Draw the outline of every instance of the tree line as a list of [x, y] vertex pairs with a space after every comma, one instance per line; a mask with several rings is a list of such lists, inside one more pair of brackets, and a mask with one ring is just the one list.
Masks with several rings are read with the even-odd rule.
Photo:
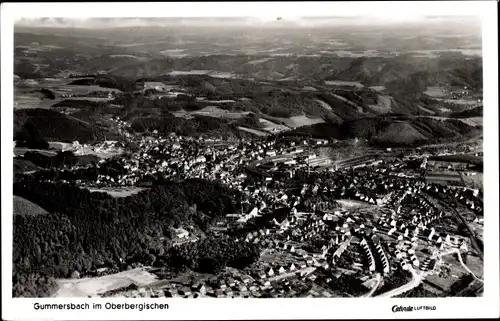
[[[96, 268], [105, 267], [122, 270], [139, 263], [147, 265], [180, 267], [179, 265], [205, 271], [216, 271], [226, 264], [240, 266], [253, 261], [256, 257], [254, 248], [247, 246], [232, 247], [233, 242], [229, 239], [221, 241], [212, 237], [195, 245], [182, 246], [178, 249], [172, 247], [172, 228], [191, 226], [201, 233], [209, 233], [209, 226], [214, 218], [236, 211], [236, 192], [218, 183], [195, 179], [179, 182], [170, 182], [125, 198], [115, 198], [105, 193], [96, 193], [63, 183], [31, 182], [14, 182], [14, 195], [22, 197], [40, 206], [52, 214], [45, 215], [25, 216], [16, 215], [14, 219], [13, 258], [13, 280], [17, 290], [13, 293], [18, 296], [28, 296], [43, 292], [30, 287], [50, 285], [49, 278], [63, 278], [71, 276], [75, 271], [82, 275], [87, 275]], [[38, 274], [40, 281], [30, 281]]]

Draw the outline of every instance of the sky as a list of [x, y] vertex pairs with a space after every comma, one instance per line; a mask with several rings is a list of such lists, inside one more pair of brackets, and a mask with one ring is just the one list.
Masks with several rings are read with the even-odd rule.
[[309, 27], [329, 25], [383, 25], [417, 23], [450, 23], [470, 25], [480, 21], [473, 17], [463, 17], [459, 18], [455, 17], [434, 18], [422, 17], [404, 20], [400, 19], [396, 20], [392, 20], [378, 17], [376, 18], [359, 16], [361, 17], [295, 17], [276, 15], [275, 16], [251, 17], [240, 17], [230, 18], [226, 17], [214, 18], [202, 17], [204, 18], [191, 18], [187, 17], [177, 18], [22, 18], [16, 21], [16, 26], [21, 27], [45, 27], [68, 28], [91, 28], [138, 27], [145, 26], [152, 27], [156, 26], [160, 27], [165, 26], [258, 26], [289, 27], [293, 26], [302, 27]]
[[[18, 26], [73, 27], [95, 28], [166, 25], [171, 24], [172, 20], [159, 19], [159, 17], [213, 17], [225, 17], [240, 18], [232, 21], [217, 19], [184, 19], [175, 23], [196, 25], [211, 24], [245, 24], [249, 25], [262, 24], [271, 24], [276, 25], [278, 16], [282, 18], [279, 22], [284, 25], [306, 25], [326, 23], [324, 19], [315, 19], [314, 24], [309, 17], [349, 17], [353, 18], [350, 23], [363, 24], [373, 24], [404, 23], [421, 21], [427, 16], [433, 15], [446, 16], [478, 16], [481, 12], [481, 7], [478, 2], [456, 1], [436, 1], [430, 2], [407, 1], [403, 2], [233, 2], [167, 3], [48, 3], [39, 4], [35, 3], [9, 4], [13, 9], [14, 20]], [[125, 19], [108, 19], [112, 17], [129, 17]], [[148, 17], [156, 19], [143, 19]]]

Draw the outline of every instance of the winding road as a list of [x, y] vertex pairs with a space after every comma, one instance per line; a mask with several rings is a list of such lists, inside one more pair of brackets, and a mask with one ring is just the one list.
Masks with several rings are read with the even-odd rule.
[[375, 276], [377, 283], [372, 287], [371, 291], [362, 297], [372, 297], [375, 292], [379, 287], [383, 279], [381, 274], [379, 273], [378, 272]]
[[410, 268], [410, 272], [412, 275], [412, 279], [407, 283], [397, 288], [381, 294], [376, 297], [394, 297], [402, 294], [415, 288], [420, 285], [423, 280], [424, 280], [426, 275], [424, 273], [420, 273], [415, 270], [416, 269]]
[[[413, 289], [420, 285], [423, 280], [427, 277], [428, 273], [424, 272], [420, 272], [410, 267], [410, 272], [412, 275], [412, 279], [407, 283], [397, 288], [381, 294], [377, 297], [394, 297], [400, 295]], [[474, 279], [482, 283], [485, 282], [479, 278], [465, 265], [463, 261], [459, 250], [454, 248], [445, 252], [436, 254], [431, 257], [434, 259], [439, 258], [443, 256], [455, 253], [458, 254], [459, 261], [466, 271], [472, 275]]]

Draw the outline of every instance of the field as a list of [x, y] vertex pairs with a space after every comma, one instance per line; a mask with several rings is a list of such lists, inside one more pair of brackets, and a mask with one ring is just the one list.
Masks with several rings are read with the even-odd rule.
[[324, 108], [329, 111], [332, 111], [332, 107], [329, 104], [322, 100], [318, 99], [315, 100]]
[[482, 56], [482, 50], [480, 49], [453, 49], [449, 48], [451, 49], [430, 50], [416, 50], [409, 53], [416, 54], [428, 57], [435, 57], [448, 52], [461, 53], [462, 55], [469, 56]]
[[101, 97], [90, 97], [84, 96], [86, 97], [71, 97], [71, 100], [90, 101], [97, 102], [105, 102], [113, 100], [115, 98]]
[[299, 116], [295, 116], [288, 118], [281, 118], [279, 119], [287, 125], [285, 126], [292, 127], [298, 127], [311, 125], [319, 123], [323, 123], [325, 122], [323, 119], [319, 118], [313, 118], [303, 115]]
[[341, 199], [339, 200], [335, 200], [339, 203], [340, 203], [343, 208], [349, 208], [347, 209], [353, 208], [367, 207], [367, 203], [361, 201], [357, 201], [345, 199]]
[[264, 63], [274, 58], [270, 57], [267, 57], [267, 58], [258, 59], [247, 62], [247, 64], [250, 64], [251, 65]]
[[459, 183], [461, 182], [461, 178], [459, 173], [455, 172], [430, 172], [425, 175], [425, 177], [426, 181], [430, 182], [443, 183], [448, 182]]
[[[85, 78], [65, 79], [67, 78], [44, 78], [35, 80], [31, 79], [21, 80], [15, 82], [14, 91], [14, 107], [19, 109], [28, 108], [41, 108], [48, 109], [53, 105], [60, 102], [65, 99], [61, 95], [67, 94], [86, 95], [92, 92], [100, 91], [101, 92], [121, 92], [117, 89], [105, 88], [95, 85], [85, 86], [87, 85], [68, 85], [72, 81]], [[43, 97], [44, 95], [36, 91], [42, 89], [42, 88], [49, 89], [56, 95], [56, 99], [48, 99]], [[76, 100], [105, 101], [111, 100], [111, 98], [83, 97], [71, 97], [71, 99]]]
[[[433, 111], [424, 107], [420, 106], [418, 106], [419, 109], [428, 113], [431, 115], [434, 115], [436, 112]], [[435, 117], [438, 118], [440, 117]]]
[[125, 287], [135, 283], [139, 286], [145, 286], [158, 281], [157, 277], [141, 268], [134, 269], [114, 274], [93, 278], [71, 279], [62, 279], [56, 280], [60, 288], [54, 296], [57, 297], [95, 297], [103, 293]]
[[172, 113], [177, 117], [190, 118], [196, 115], [207, 116], [216, 118], [220, 118], [239, 119], [250, 113], [248, 112], [231, 112], [227, 110], [222, 109], [215, 106], [208, 106], [204, 108], [196, 111], [179, 111]]
[[478, 104], [477, 100], [473, 99], [449, 99], [435, 98], [435, 99], [446, 103], [459, 105], [464, 106], [474, 106]]
[[327, 85], [340, 86], [352, 86], [360, 88], [365, 87], [360, 82], [352, 81], [332, 80], [334, 81], [325, 81], [326, 86]]
[[146, 188], [134, 187], [124, 187], [122, 188], [99, 188], [101, 189], [93, 188], [89, 188], [87, 189], [91, 192], [104, 192], [116, 198], [123, 197], [127, 197], [138, 193], [144, 190], [146, 190]]
[[289, 130], [291, 128], [287, 128], [289, 127], [283, 125], [277, 124], [268, 120], [264, 119], [260, 118], [262, 119], [259, 119], [260, 122], [263, 127], [263, 130], [273, 133], [277, 133]]
[[114, 156], [119, 155], [123, 153], [123, 149], [120, 148], [116, 150], [102, 151], [97, 151], [94, 149], [90, 147], [80, 147], [80, 149], [76, 150], [75, 153], [77, 155], [94, 155], [100, 158], [105, 159], [110, 158]]
[[461, 118], [460, 120], [465, 123], [471, 126], [482, 126], [483, 124], [483, 117], [472, 117], [468, 118]]
[[471, 255], [469, 255], [467, 259], [467, 263], [466, 264], [467, 266], [477, 277], [482, 279], [484, 274], [483, 263], [479, 257]]
[[14, 174], [21, 173], [31, 172], [37, 170], [38, 168], [35, 164], [22, 158], [16, 157], [14, 157], [13, 162], [13, 170]]
[[69, 143], [59, 142], [48, 142], [49, 144], [49, 148], [51, 149], [62, 150], [66, 150], [72, 148], [73, 145]]
[[27, 152], [37, 152], [46, 156], [55, 156], [57, 153], [54, 151], [37, 149], [33, 149], [21, 147], [15, 147], [14, 150], [14, 155], [17, 156], [21, 156], [25, 154]]
[[455, 155], [450, 155], [434, 156], [430, 158], [430, 160], [443, 161], [452, 162], [463, 163], [474, 164], [478, 165], [483, 163], [483, 158], [480, 156], [476, 156], [469, 154], [453, 154]]
[[244, 127], [240, 126], [239, 125], [238, 129], [254, 134], [258, 136], [264, 137], [265, 136], [269, 135], [268, 133], [264, 132], [254, 129]]
[[392, 111], [391, 106], [393, 101], [391, 97], [389, 96], [382, 95], [378, 95], [378, 100], [376, 105], [369, 105], [370, 108], [376, 112], [381, 114], [385, 113], [389, 113]]
[[[443, 265], [447, 266], [451, 269], [448, 275], [439, 276], [438, 274], [431, 275], [426, 278], [427, 282], [444, 290], [445, 292], [449, 290], [452, 285], [463, 275], [468, 273], [455, 257], [451, 255], [447, 255], [442, 257]], [[483, 273], [479, 259], [469, 255], [467, 266], [474, 273], [481, 279]], [[431, 289], [433, 288], [426, 283], [425, 287], [428, 287], [431, 291], [436, 292], [437, 289]]]
[[53, 100], [46, 99], [42, 99], [39, 94], [28, 92], [30, 91], [24, 92], [21, 90], [15, 89], [14, 98], [14, 108], [20, 109], [33, 108], [41, 108], [48, 109], [54, 104], [59, 102], [63, 100], [62, 98], [57, 98]]
[[482, 189], [483, 187], [484, 178], [483, 177], [483, 173], [476, 173], [476, 175], [471, 175], [465, 176], [467, 175], [462, 175], [465, 185], [471, 188], [475, 188]]
[[368, 87], [371, 89], [378, 92], [384, 91], [386, 89], [385, 86], [370, 86], [372, 87]]
[[483, 124], [483, 117], [479, 117], [459, 118], [452, 118], [435, 116], [431, 116], [429, 117], [433, 119], [440, 120], [455, 119], [461, 121], [466, 124], [470, 126], [482, 126]]
[[14, 194], [13, 199], [13, 215], [23, 215], [21, 216], [29, 215], [48, 214], [48, 212], [39, 206], [21, 197], [15, 196]]
[[426, 94], [427, 96], [434, 97], [444, 97], [448, 95], [448, 94], [445, 88], [437, 86], [430, 86], [432, 87], [427, 87], [426, 91], [423, 93]]
[[225, 72], [220, 72], [213, 70], [195, 70], [185, 71], [175, 70], [168, 73], [169, 75], [174, 76], [196, 75], [208, 75], [215, 78], [233, 78], [237, 76], [233, 74]]

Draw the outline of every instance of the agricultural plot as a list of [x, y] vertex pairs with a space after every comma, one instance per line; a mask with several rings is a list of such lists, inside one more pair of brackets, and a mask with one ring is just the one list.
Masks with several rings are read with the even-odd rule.
[[22, 156], [27, 152], [37, 152], [43, 155], [48, 156], [54, 156], [58, 153], [55, 151], [38, 149], [34, 149], [21, 147], [15, 147], [14, 150], [14, 155], [17, 156]]
[[370, 108], [374, 111], [378, 113], [389, 113], [392, 111], [391, 106], [393, 101], [391, 97], [389, 96], [382, 95], [378, 95], [377, 104], [375, 105], [369, 105]]
[[69, 279], [62, 279], [56, 280], [60, 287], [54, 297], [95, 297], [106, 292], [126, 287], [132, 284], [136, 284], [139, 286], [147, 286], [159, 280], [156, 276], [146, 271], [142, 268], [137, 268], [131, 270], [95, 278]]
[[272, 57], [268, 57], [266, 58], [258, 59], [247, 62], [247, 64], [253, 65], [258, 64], [264, 63], [268, 61], [273, 59]]
[[124, 187], [122, 188], [99, 188], [101, 189], [93, 188], [89, 188], [87, 189], [91, 192], [104, 192], [116, 198], [124, 197], [128, 197], [129, 196], [134, 195], [142, 191], [147, 189], [148, 188], [134, 187]]
[[329, 104], [322, 100], [318, 99], [315, 100], [325, 109], [329, 111], [332, 111], [332, 107]]
[[477, 188], [482, 189], [483, 187], [484, 178], [483, 177], [483, 173], [475, 173], [475, 175], [463, 175], [462, 177], [466, 186], [472, 188]]
[[263, 128], [263, 130], [273, 133], [277, 133], [289, 130], [290, 128], [286, 126], [278, 124], [275, 123], [265, 119], [259, 119], [259, 120]]
[[268, 133], [254, 129], [240, 126], [239, 125], [238, 129], [254, 134], [258, 136], [264, 137], [265, 136], [269, 135]]
[[386, 89], [385, 86], [370, 86], [372, 87], [368, 87], [371, 89], [378, 92], [384, 91]]
[[325, 122], [323, 119], [319, 118], [312, 118], [305, 115], [301, 115], [299, 116], [295, 116], [288, 118], [283, 118], [279, 119], [284, 122], [286, 126], [291, 127], [298, 127], [311, 125], [319, 123], [323, 123]]
[[336, 80], [332, 81], [325, 81], [326, 86], [327, 85], [338, 86], [346, 86], [350, 87], [352, 86], [360, 88], [361, 88], [365, 87], [359, 82], [353, 81], [349, 81]]
[[448, 91], [445, 88], [437, 86], [430, 86], [432, 87], [427, 87], [426, 91], [423, 93], [426, 94], [428, 96], [433, 97], [437, 97], [439, 98], [444, 97], [448, 95]]
[[206, 116], [217, 118], [239, 119], [249, 114], [249, 112], [233, 112], [226, 110], [220, 108], [216, 106], [208, 106], [196, 111], [187, 111], [183, 110], [181, 111], [177, 111], [173, 113], [176, 117], [191, 118], [195, 115]]

